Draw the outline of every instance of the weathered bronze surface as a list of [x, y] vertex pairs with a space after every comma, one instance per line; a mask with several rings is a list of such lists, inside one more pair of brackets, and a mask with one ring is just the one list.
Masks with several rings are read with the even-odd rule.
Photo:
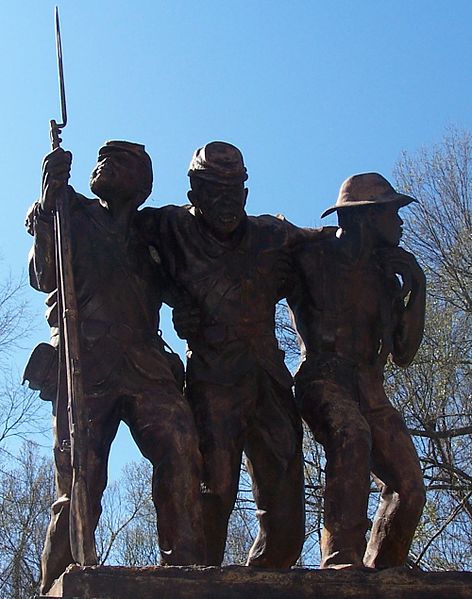
[[472, 573], [452, 572], [425, 573], [399, 568], [377, 571], [322, 571], [298, 569], [272, 571], [238, 566], [197, 568], [172, 567], [128, 568], [127, 567], [73, 568], [64, 574], [51, 591], [54, 596], [69, 599], [79, 596], [83, 599], [192, 599], [411, 599], [470, 599], [472, 595]]
[[302, 429], [292, 396], [292, 378], [286, 367], [274, 333], [274, 306], [281, 297], [289, 266], [287, 260], [290, 247], [308, 234], [283, 220], [269, 216], [246, 216], [245, 207], [248, 190], [244, 186], [247, 175], [240, 151], [230, 144], [213, 141], [195, 152], [189, 170], [191, 189], [188, 194], [192, 206], [187, 208], [171, 206], [160, 209], [145, 209], [141, 213], [148, 243], [154, 244], [167, 272], [174, 282], [179, 299], [174, 314], [174, 322], [180, 336], [187, 339], [190, 351], [187, 364], [186, 393], [195, 417], [203, 460], [203, 512], [209, 565], [219, 565], [223, 559], [228, 521], [237, 494], [242, 452], [245, 451], [259, 517], [260, 531], [248, 557], [248, 564], [263, 567], [288, 567], [296, 562], [304, 541], [304, 500], [301, 443]]
[[[398, 566], [405, 563], [413, 535], [424, 505], [425, 493], [417, 454], [403, 419], [386, 397], [383, 386], [383, 369], [389, 356], [400, 366], [407, 366], [415, 355], [423, 335], [425, 300], [425, 277], [413, 255], [398, 246], [402, 232], [398, 209], [414, 199], [395, 192], [387, 181], [377, 173], [352, 176], [342, 186], [336, 205], [326, 211], [324, 216], [337, 209], [340, 229], [333, 228], [328, 238], [306, 242], [299, 246], [293, 256], [300, 282], [288, 298], [303, 344], [303, 360], [296, 376], [296, 396], [301, 414], [317, 440], [323, 444], [326, 455], [326, 488], [324, 502], [324, 529], [322, 539], [322, 568], [341, 568], [364, 565], [376, 568]], [[367, 507], [371, 472], [381, 493], [380, 505], [366, 547]]]
[[[31, 286], [49, 294], [47, 319], [51, 327], [51, 343], [37, 346], [25, 371], [25, 379], [53, 404], [57, 500], [54, 504], [42, 560], [44, 594], [71, 563], [80, 563], [74, 544], [85, 510], [93, 534], [100, 515], [109, 451], [121, 420], [127, 423], [140, 450], [154, 465], [152, 496], [159, 513], [159, 543], [163, 565], [206, 564], [219, 567], [223, 559], [229, 518], [236, 499], [243, 450], [246, 454], [260, 528], [246, 564], [267, 569], [292, 567], [300, 555], [304, 539], [304, 504], [301, 415], [326, 451], [326, 485], [321, 568], [383, 568], [403, 565], [424, 504], [425, 494], [417, 455], [404, 421], [385, 396], [382, 371], [389, 356], [401, 367], [410, 364], [424, 334], [425, 277], [414, 256], [399, 246], [402, 230], [398, 210], [414, 199], [396, 192], [384, 178], [374, 173], [357, 175], [344, 182], [336, 204], [323, 214], [337, 211], [340, 228], [301, 229], [279, 217], [246, 215], [247, 173], [240, 150], [226, 142], [212, 142], [196, 151], [189, 167], [191, 206], [137, 209], [151, 193], [152, 164], [142, 145], [115, 141], [101, 147], [90, 185], [98, 199], [87, 199], [68, 185], [72, 155], [58, 147], [44, 159], [41, 199], [29, 211], [27, 225], [35, 240], [29, 261]], [[56, 265], [60, 235], [53, 235], [59, 196], [68, 208], [74, 301], [77, 305], [78, 357], [71, 362], [81, 374], [80, 399], [86, 426], [80, 453], [82, 467], [72, 469], [70, 448], [76, 435], [70, 387], [65, 377], [68, 335], [63, 286], [57, 294], [65, 271]], [[275, 304], [287, 295], [303, 345], [303, 360], [295, 378], [297, 409], [292, 392], [292, 380], [274, 333]], [[184, 398], [180, 392], [182, 368], [177, 356], [167, 354], [157, 332], [162, 299], [174, 307], [174, 326], [189, 347]], [[381, 490], [381, 500], [367, 544], [367, 504], [371, 474]], [[74, 487], [79, 476], [87, 495], [75, 513]], [[309, 597], [305, 581], [294, 596]], [[251, 580], [247, 593], [263, 588]], [[88, 577], [109, 571], [83, 570]], [[279, 597], [272, 587], [262, 596]]]
[[[72, 155], [58, 148], [44, 159], [41, 199], [31, 209], [27, 221], [34, 240], [30, 261], [30, 279], [32, 287], [49, 294], [47, 319], [51, 327], [52, 337], [48, 353], [53, 359], [48, 362], [34, 354], [24, 374], [33, 387], [41, 389], [42, 397], [53, 401], [57, 500], [53, 506], [42, 562], [43, 573], [42, 592], [46, 592], [53, 582], [74, 560], [71, 555], [69, 531], [69, 515], [72, 479], [71, 472], [70, 439], [63, 359], [56, 358], [67, 341], [59, 330], [56, 265], [53, 219], [57, 194], [66, 192], [70, 211], [70, 227], [75, 293], [77, 301], [84, 394], [82, 399], [87, 421], [86, 456], [87, 470], [83, 473], [88, 491], [90, 523], [95, 530], [101, 511], [101, 497], [106, 486], [108, 454], [121, 420], [127, 423], [140, 450], [153, 464], [153, 500], [159, 512], [159, 542], [163, 564], [191, 564], [204, 562], [204, 542], [202, 533], [199, 489], [201, 460], [191, 411], [180, 392], [157, 330], [159, 309], [164, 291], [164, 282], [160, 269], [141, 240], [135, 225], [136, 209], [149, 195], [152, 183], [151, 161], [141, 145], [125, 142], [108, 142], [99, 152], [98, 162], [91, 176], [91, 189], [100, 199], [86, 199], [67, 185]], [[59, 385], [53, 358], [59, 365]]]

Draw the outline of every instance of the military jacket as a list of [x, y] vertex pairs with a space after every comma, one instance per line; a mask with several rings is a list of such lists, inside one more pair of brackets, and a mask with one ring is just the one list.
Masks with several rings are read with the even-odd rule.
[[269, 216], [247, 217], [229, 241], [223, 243], [212, 235], [192, 208], [169, 206], [159, 209], [143, 209], [141, 217], [148, 243], [154, 243], [163, 265], [178, 291], [187, 295], [200, 310], [201, 324], [198, 335], [188, 340], [189, 352], [187, 377], [189, 382], [204, 381], [231, 386], [248, 372], [261, 368], [280, 384], [286, 387], [292, 386], [292, 378], [284, 362], [284, 353], [279, 349], [274, 330], [275, 303], [284, 295], [283, 287], [285, 282], [280, 268], [281, 260], [286, 257], [292, 244], [306, 235], [303, 230], [282, 219]]
[[399, 296], [400, 287], [397, 277], [387, 276], [374, 254], [367, 260], [354, 260], [342, 250], [342, 244], [335, 234], [337, 229], [332, 226], [330, 235], [321, 240], [304, 242], [297, 247], [294, 253], [294, 263], [298, 283], [288, 296], [288, 302], [294, 314], [297, 329], [303, 342], [305, 359], [321, 361], [334, 355], [341, 359], [346, 364], [372, 366], [382, 371], [387, 357], [392, 351], [393, 336], [404, 305]]
[[[70, 206], [74, 285], [77, 299], [82, 366], [85, 389], [88, 394], [105, 392], [112, 386], [118, 384], [125, 390], [139, 390], [143, 380], [174, 380], [161, 349], [161, 343], [157, 335], [159, 310], [162, 300], [162, 280], [160, 268], [152, 258], [148, 248], [142, 242], [132, 221], [126, 233], [117, 228], [110, 213], [98, 200], [85, 198], [69, 187], [68, 192]], [[54, 231], [52, 217], [43, 214], [37, 202], [31, 209], [28, 219], [35, 242], [30, 254], [29, 270], [31, 286], [49, 294], [47, 320], [55, 333], [59, 324], [57, 305]]]

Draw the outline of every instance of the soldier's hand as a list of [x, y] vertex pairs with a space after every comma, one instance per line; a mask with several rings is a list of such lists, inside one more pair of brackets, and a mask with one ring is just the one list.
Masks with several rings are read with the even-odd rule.
[[201, 314], [199, 308], [186, 302], [182, 302], [175, 307], [172, 312], [172, 316], [173, 324], [178, 336], [182, 339], [188, 339], [195, 336], [199, 331], [201, 323]]
[[400, 247], [380, 248], [376, 252], [382, 267], [388, 276], [400, 275], [402, 282], [402, 297], [406, 297], [411, 290], [425, 284], [425, 277], [424, 273], [413, 254]]
[[281, 253], [276, 260], [272, 274], [276, 279], [278, 288], [284, 297], [288, 289], [294, 284], [295, 278], [295, 269], [293, 261], [291, 257], [288, 253]]
[[67, 185], [70, 175], [72, 156], [71, 152], [63, 150], [62, 148], [57, 148], [44, 158], [42, 168], [42, 183], [40, 203], [43, 211], [50, 212], [55, 209], [57, 194]]

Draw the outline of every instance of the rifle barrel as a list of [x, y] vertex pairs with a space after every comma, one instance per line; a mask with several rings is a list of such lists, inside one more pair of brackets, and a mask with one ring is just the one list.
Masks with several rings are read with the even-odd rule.
[[67, 123], [67, 113], [65, 89], [63, 66], [62, 46], [61, 37], [59, 15], [58, 7], [56, 5], [55, 10], [55, 21], [56, 43], [56, 47], [58, 71], [59, 87], [61, 107], [61, 113], [62, 123], [56, 125], [60, 129], [65, 127]]
[[[90, 499], [87, 484], [87, 433], [88, 426], [84, 403], [84, 394], [80, 358], [79, 322], [74, 280], [74, 275], [69, 205], [65, 186], [56, 196], [55, 231], [58, 302], [61, 314], [60, 327], [60, 341], [62, 348], [67, 385], [67, 396], [62, 396], [59, 392], [57, 401], [67, 401], [67, 410], [68, 414], [72, 473], [72, 485], [70, 495], [69, 529], [70, 547], [73, 559], [80, 565], [95, 565], [97, 561], [94, 532], [90, 519]], [[56, 5], [55, 12], [55, 21], [56, 43], [62, 123], [58, 123], [54, 120], [50, 120], [50, 131], [53, 150], [61, 146], [61, 129], [67, 125], [66, 101], [63, 68], [62, 49], [58, 9]]]

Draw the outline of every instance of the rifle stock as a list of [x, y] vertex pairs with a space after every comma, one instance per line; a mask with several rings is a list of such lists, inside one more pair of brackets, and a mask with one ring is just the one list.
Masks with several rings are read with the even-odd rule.
[[[60, 326], [67, 385], [67, 407], [69, 424], [72, 479], [70, 503], [70, 520], [69, 524], [71, 552], [74, 559], [79, 565], [93, 565], [97, 563], [97, 559], [95, 547], [94, 532], [90, 524], [90, 502], [87, 481], [87, 435], [88, 429], [87, 416], [84, 412], [84, 398], [81, 369], [78, 314], [73, 275], [69, 206], [66, 197], [66, 188], [58, 196], [56, 204], [55, 221], [56, 242], [58, 261], [58, 290], [61, 321]], [[64, 400], [59, 393], [58, 400]]]

